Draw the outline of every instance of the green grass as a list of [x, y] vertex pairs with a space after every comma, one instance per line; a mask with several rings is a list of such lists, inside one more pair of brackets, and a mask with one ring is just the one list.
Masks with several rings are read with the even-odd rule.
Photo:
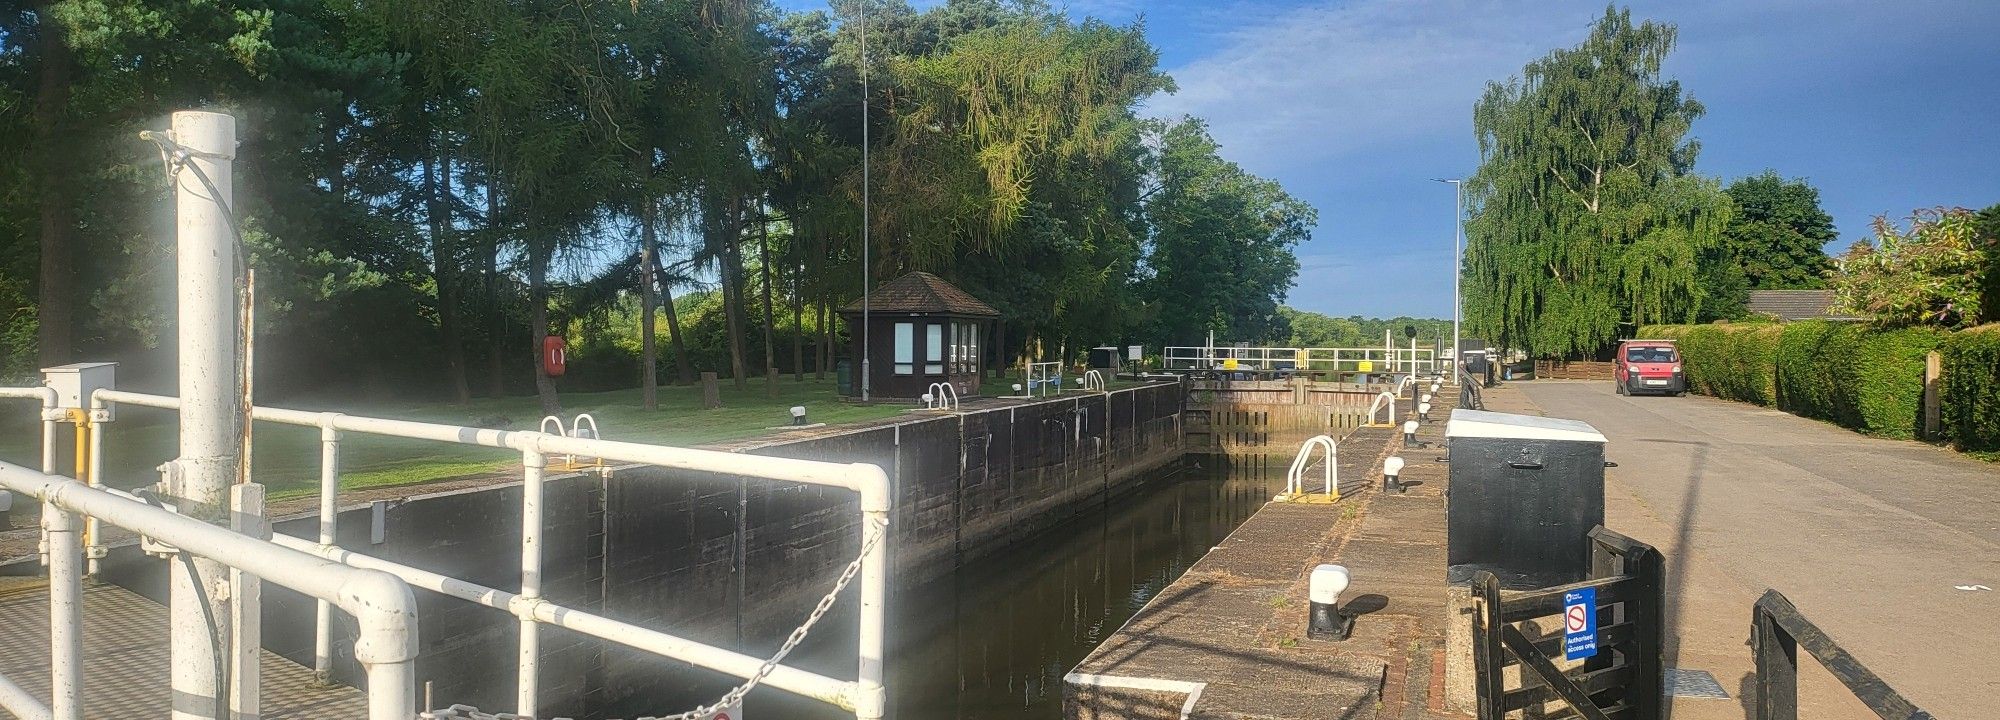
[[[840, 423], [894, 416], [908, 406], [848, 404], [839, 400], [833, 380], [796, 382], [781, 378], [776, 398], [766, 396], [763, 380], [752, 380], [741, 390], [722, 382], [722, 409], [702, 410], [698, 387], [664, 386], [659, 389], [659, 411], [642, 411], [638, 389], [562, 395], [565, 420], [577, 413], [592, 413], [605, 439], [684, 446], [755, 437], [790, 422], [789, 406], [805, 405], [813, 422]], [[518, 454], [497, 449], [348, 433], [341, 445], [342, 488], [351, 489], [415, 484], [501, 470], [519, 464]], [[153, 483], [158, 478], [154, 466], [177, 455], [177, 424], [173, 412], [123, 406], [105, 436], [106, 484], [127, 489]], [[320, 456], [318, 429], [263, 422], [255, 426], [253, 470], [275, 500], [315, 493]], [[535, 430], [542, 413], [534, 396], [476, 400], [464, 407], [441, 404], [373, 404], [300, 406], [296, 409], [473, 426], [486, 418], [503, 417], [511, 420], [510, 430]], [[39, 466], [38, 434], [29, 402], [0, 405], [0, 459], [32, 467]], [[59, 469], [68, 474], [69, 426], [60, 426]]]

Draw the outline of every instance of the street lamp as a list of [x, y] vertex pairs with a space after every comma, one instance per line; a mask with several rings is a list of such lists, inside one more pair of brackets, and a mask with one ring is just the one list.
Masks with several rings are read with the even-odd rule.
[[1463, 179], [1458, 178], [1446, 179], [1433, 177], [1434, 181], [1452, 184], [1455, 189], [1454, 242], [1453, 272], [1454, 282], [1454, 297], [1453, 320], [1454, 331], [1452, 377], [1455, 385], [1460, 382], [1460, 365], [1462, 357], [1460, 350], [1461, 339], [1460, 330], [1460, 312], [1462, 305], [1462, 299], [1460, 293], [1460, 278], [1462, 271], [1461, 249], [1463, 237]]

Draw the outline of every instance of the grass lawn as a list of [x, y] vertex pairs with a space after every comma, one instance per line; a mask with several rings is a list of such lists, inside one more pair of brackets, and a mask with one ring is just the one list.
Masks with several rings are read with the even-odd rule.
[[[756, 436], [790, 422], [789, 406], [805, 405], [813, 422], [839, 423], [893, 416], [908, 406], [841, 403], [834, 380], [796, 382], [782, 378], [776, 398], [767, 397], [763, 380], [752, 380], [740, 391], [727, 381], [722, 382], [722, 409], [703, 410], [698, 387], [661, 386], [658, 412], [641, 410], [638, 388], [600, 393], [569, 393], [562, 396], [565, 418], [587, 412], [594, 416], [605, 439], [683, 446]], [[499, 470], [519, 463], [518, 454], [497, 449], [347, 433], [341, 445], [342, 487], [357, 488], [414, 484]], [[171, 411], [122, 406], [105, 436], [106, 482], [114, 487], [131, 488], [156, 482], [156, 465], [177, 455], [177, 420]], [[318, 429], [261, 422], [255, 428], [253, 469], [275, 499], [316, 493], [320, 453]], [[506, 417], [512, 430], [535, 430], [541, 415], [537, 398], [477, 399], [465, 407], [442, 404], [359, 404], [351, 406], [305, 406], [298, 409], [472, 426], [483, 418]], [[39, 467], [39, 431], [31, 401], [0, 404], [0, 459], [31, 467]], [[69, 427], [64, 424], [58, 441], [59, 469], [68, 474]]]

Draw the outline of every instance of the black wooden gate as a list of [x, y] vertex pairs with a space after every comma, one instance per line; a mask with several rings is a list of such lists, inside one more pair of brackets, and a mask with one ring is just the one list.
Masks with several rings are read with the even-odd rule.
[[[1599, 526], [1589, 533], [1593, 569], [1587, 581], [1561, 586], [1502, 594], [1496, 576], [1482, 570], [1473, 579], [1476, 613], [1473, 632], [1479, 720], [1502, 720], [1509, 712], [1556, 700], [1567, 705], [1566, 711], [1546, 715], [1552, 718], [1577, 717], [1586, 720], [1660, 720], [1663, 716], [1663, 637], [1665, 590], [1663, 560], [1654, 548]], [[1562, 630], [1565, 593], [1595, 587], [1598, 614], [1597, 655], [1566, 671], [1558, 667], [1564, 639]], [[1546, 637], [1532, 637], [1517, 625], [1536, 620], [1552, 621], [1556, 632]], [[1523, 680], [1540, 679], [1512, 689], [1507, 688], [1505, 667], [1519, 664]]]

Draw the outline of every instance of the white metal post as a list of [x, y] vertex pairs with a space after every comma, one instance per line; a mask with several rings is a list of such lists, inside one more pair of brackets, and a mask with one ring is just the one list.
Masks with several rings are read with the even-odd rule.
[[[89, 431], [87, 484], [91, 487], [101, 487], [103, 482], [103, 435], [109, 424], [109, 413], [93, 407], [90, 413], [91, 424]], [[87, 564], [86, 570], [89, 575], [96, 576], [100, 570], [100, 558], [105, 554], [98, 518], [85, 516], [83, 529], [84, 549]]]
[[[235, 245], [228, 213], [233, 204], [232, 164], [236, 149], [235, 118], [219, 113], [193, 111], [173, 113], [172, 138], [186, 151], [185, 166], [176, 174], [179, 394], [182, 401], [177, 471], [168, 473], [169, 491], [183, 514], [215, 525], [225, 522], [229, 488], [238, 473], [241, 390], [237, 377]], [[228, 579], [224, 565], [205, 558], [183, 555], [170, 563], [170, 610], [173, 710], [175, 720], [214, 718], [224, 713], [218, 661], [226, 646], [221, 619], [229, 617], [228, 603], [218, 591]]]
[[47, 539], [50, 598], [51, 660], [51, 717], [55, 720], [82, 720], [82, 591], [83, 561], [80, 532], [81, 522], [77, 515], [50, 504], [43, 504], [43, 521]]
[[[543, 509], [542, 505], [546, 457], [540, 450], [523, 449], [524, 478], [522, 511], [521, 570], [521, 598], [531, 601], [541, 598]], [[538, 624], [532, 617], [521, 617], [519, 623], [517, 714], [533, 717], [537, 714], [539, 648]]]
[[1463, 216], [1463, 180], [1457, 180], [1452, 183], [1455, 187], [1454, 248], [1454, 261], [1453, 274], [1454, 278], [1453, 343], [1453, 384], [1459, 384], [1459, 347], [1461, 340], [1460, 328], [1462, 309], [1462, 299], [1460, 287], [1462, 272]]
[[871, 529], [883, 535], [864, 555], [860, 572], [860, 609], [858, 659], [855, 710], [857, 720], [882, 720], [886, 711], [886, 691], [885, 684], [887, 579], [889, 570], [890, 518], [892, 491], [890, 479], [880, 467], [868, 464], [850, 465], [860, 481], [857, 485], [863, 517], [863, 540], [864, 544]]
[[[229, 699], [231, 718], [261, 718], [261, 579], [233, 566], [229, 569], [231, 614], [229, 668]], [[269, 526], [264, 514], [265, 506], [264, 485], [253, 483], [240, 483], [231, 488], [231, 528], [239, 533], [262, 540], [270, 537]]]
[[[321, 452], [318, 542], [321, 547], [332, 547], [336, 544], [338, 511], [337, 499], [340, 440], [340, 431], [333, 425], [340, 414], [327, 412], [320, 417]], [[314, 671], [315, 677], [322, 684], [332, 683], [332, 639], [331, 635], [332, 611], [330, 603], [321, 599], [316, 604]]]

